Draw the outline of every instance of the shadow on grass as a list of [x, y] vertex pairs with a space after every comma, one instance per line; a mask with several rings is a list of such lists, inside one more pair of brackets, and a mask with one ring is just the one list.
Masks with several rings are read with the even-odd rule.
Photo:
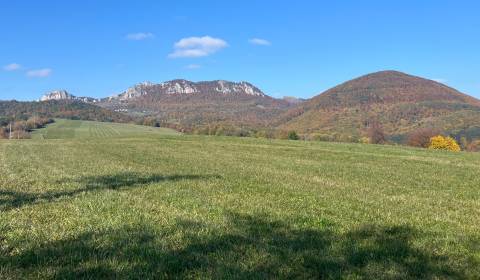
[[[74, 238], [45, 244], [13, 255], [0, 257], [0, 265], [6, 275], [22, 277], [36, 276], [42, 278], [110, 278], [114, 279], [141, 278], [226, 278], [249, 279], [282, 278], [335, 279], [344, 278], [367, 279], [455, 279], [468, 278], [472, 269], [478, 269], [459, 260], [452, 261], [452, 256], [442, 256], [417, 248], [412, 244], [415, 239], [421, 237], [421, 233], [411, 227], [403, 226], [394, 226], [390, 227], [369, 225], [344, 233], [337, 233], [331, 229], [315, 230], [305, 230], [293, 228], [281, 222], [269, 220], [265, 218], [232, 214], [230, 220], [231, 225], [228, 230], [203, 235], [198, 233], [206, 226], [193, 222], [183, 221], [170, 228], [158, 228], [142, 225], [103, 232], [89, 232]], [[176, 236], [174, 242], [168, 242], [172, 236]]]
[[144, 175], [136, 173], [126, 172], [112, 175], [98, 176], [91, 176], [83, 177], [77, 180], [69, 181], [58, 181], [57, 184], [70, 183], [78, 183], [82, 187], [72, 190], [67, 190], [39, 193], [29, 193], [7, 190], [0, 190], [0, 210], [5, 211], [31, 204], [43, 202], [50, 202], [60, 198], [76, 196], [81, 193], [104, 190], [118, 190], [139, 187], [144, 187], [150, 184], [158, 183], [168, 181], [195, 180], [203, 180], [220, 177], [216, 175], [171, 175], [167, 176], [155, 175]]

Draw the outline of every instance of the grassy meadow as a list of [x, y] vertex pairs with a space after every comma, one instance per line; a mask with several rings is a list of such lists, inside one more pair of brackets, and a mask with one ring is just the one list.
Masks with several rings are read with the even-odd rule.
[[453, 153], [389, 146], [292, 141], [226, 137], [210, 137], [179, 135], [169, 130], [117, 124], [58, 120], [55, 124], [36, 132], [33, 140], [0, 140], [0, 279], [52, 279], [111, 278], [116, 279], [189, 278], [256, 279], [261, 278], [370, 279], [480, 279], [480, 154]]
[[117, 123], [111, 123], [87, 121], [76, 120], [56, 119], [54, 123], [48, 126], [44, 129], [35, 130], [32, 134], [32, 139], [70, 139], [93, 138], [101, 138], [132, 137], [139, 136], [156, 135], [160, 134], [165, 135], [178, 135], [179, 133], [174, 130], [163, 128], [157, 128], [145, 126]]

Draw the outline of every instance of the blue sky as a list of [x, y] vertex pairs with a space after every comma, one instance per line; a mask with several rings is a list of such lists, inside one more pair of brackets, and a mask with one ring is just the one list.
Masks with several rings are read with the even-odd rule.
[[352, 0], [336, 1], [271, 1], [267, 0], [219, 1], [93, 1], [28, 1], [1, 1], [0, 10], [0, 99], [34, 100], [48, 90], [65, 89], [78, 96], [104, 97], [117, 93], [136, 83], [144, 81], [160, 82], [183, 77], [195, 81], [220, 79], [252, 82], [268, 94], [278, 97], [287, 96], [310, 97], [349, 79], [375, 71], [393, 69], [441, 81], [466, 93], [480, 98], [480, 1], [407, 0], [397, 1]]

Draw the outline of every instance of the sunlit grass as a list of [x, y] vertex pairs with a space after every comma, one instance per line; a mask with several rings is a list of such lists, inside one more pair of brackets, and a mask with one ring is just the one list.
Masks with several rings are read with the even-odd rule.
[[142, 136], [143, 137], [147, 135], [178, 135], [179, 133], [171, 129], [163, 128], [157, 128], [137, 125], [116, 123], [107, 123], [75, 120], [57, 119], [54, 123], [49, 125], [44, 129], [37, 130], [32, 133], [32, 139], [48, 139], [97, 138], [128, 137]]
[[[111, 124], [83, 123], [74, 130], [73, 139], [0, 141], [0, 278], [151, 278], [174, 277], [199, 278], [363, 278], [367, 279], [444, 278], [476, 278], [480, 273], [480, 156], [476, 154], [439, 152], [400, 147], [233, 138], [183, 136], [137, 133], [120, 137], [113, 135]], [[70, 134], [60, 131], [55, 138], [70, 138]]]

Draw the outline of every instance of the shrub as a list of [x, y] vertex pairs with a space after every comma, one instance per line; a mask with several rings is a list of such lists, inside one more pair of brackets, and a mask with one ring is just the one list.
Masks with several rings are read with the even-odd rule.
[[156, 119], [151, 117], [148, 117], [144, 119], [142, 124], [145, 126], [159, 127], [160, 125], [160, 124]]
[[468, 148], [469, 143], [467, 138], [464, 136], [463, 135], [460, 139], [460, 140], [459, 144], [462, 150], [467, 150]]
[[289, 131], [288, 134], [288, 139], [291, 140], [299, 140], [300, 138], [296, 132], [294, 131]]
[[323, 141], [330, 142], [334, 141], [334, 138], [330, 135], [326, 134], [322, 134], [316, 133], [311, 135], [311, 139], [315, 141]]
[[468, 145], [466, 150], [470, 152], [479, 152], [480, 150], [480, 140], [477, 140], [470, 142]]
[[383, 144], [387, 141], [386, 140], [385, 134], [382, 125], [377, 121], [373, 121], [371, 124], [369, 129], [368, 130], [368, 136], [370, 140], [370, 143], [375, 144]]
[[225, 135], [225, 131], [224, 127], [220, 127], [222, 126], [218, 127], [215, 131], [215, 136], [223, 136]]
[[366, 137], [361, 137], [359, 141], [360, 143], [365, 144], [370, 144], [370, 138]]
[[275, 137], [274, 133], [276, 133], [272, 130], [260, 130], [256, 132], [255, 135], [256, 138], [273, 138]]
[[240, 128], [235, 128], [234, 133], [233, 131], [233, 136], [240, 137], [249, 137], [250, 135], [250, 131], [246, 130], [248, 129]]
[[427, 148], [429, 147], [431, 138], [437, 135], [439, 135], [439, 133], [436, 129], [430, 128], [421, 128], [414, 131], [408, 135], [407, 144], [407, 145], [415, 147], [420, 147]]
[[12, 132], [12, 139], [30, 139], [31, 137], [30, 133], [24, 130], [17, 130]]
[[6, 128], [0, 127], [0, 139], [7, 139], [8, 137], [8, 130]]
[[53, 123], [54, 121], [53, 119], [37, 117], [30, 117], [26, 122], [26, 130], [30, 131], [36, 129], [41, 128], [48, 124]]
[[281, 139], [283, 140], [288, 139], [288, 132], [283, 130], [277, 130], [275, 133], [275, 137], [273, 138], [277, 139]]
[[430, 141], [429, 149], [444, 150], [458, 152], [461, 150], [459, 145], [458, 144], [454, 139], [450, 137], [446, 137], [439, 135], [431, 138]]
[[13, 130], [16, 131], [23, 131], [27, 130], [27, 122], [25, 121], [17, 121], [13, 123]]

